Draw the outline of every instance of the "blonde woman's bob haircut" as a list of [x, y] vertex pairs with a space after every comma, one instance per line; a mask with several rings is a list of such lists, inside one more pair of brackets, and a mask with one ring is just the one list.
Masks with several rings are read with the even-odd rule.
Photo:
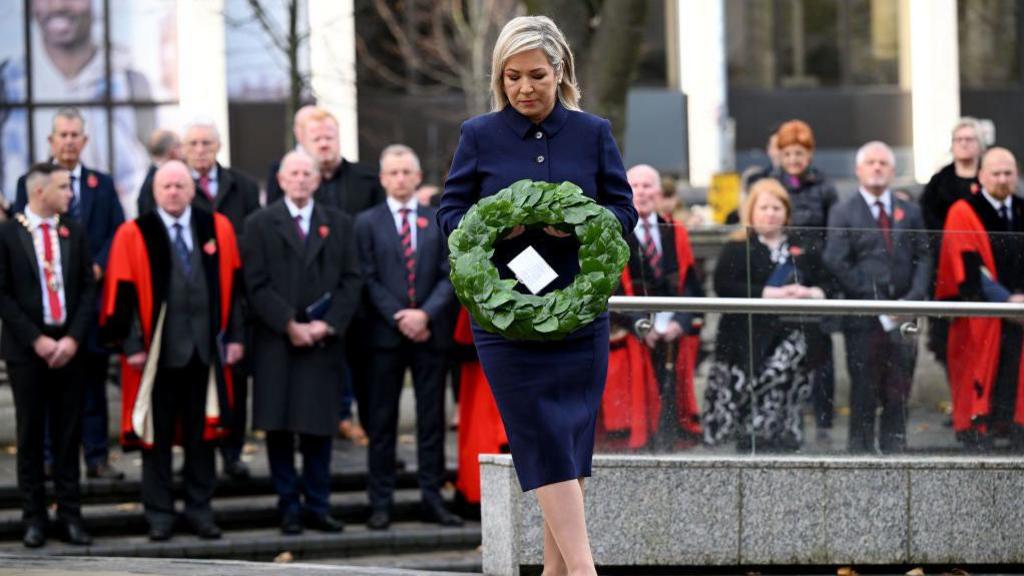
[[500, 111], [509, 104], [503, 85], [503, 70], [508, 59], [515, 55], [535, 49], [542, 50], [554, 71], [558, 83], [557, 96], [563, 107], [572, 110], [579, 110], [580, 91], [576, 79], [573, 54], [563, 34], [553, 21], [545, 16], [521, 16], [513, 19], [505, 25], [498, 37], [493, 51], [491, 80], [492, 92], [492, 111]]
[[763, 178], [758, 180], [752, 185], [745, 200], [740, 209], [740, 221], [741, 227], [732, 233], [730, 237], [735, 240], [741, 240], [746, 239], [753, 228], [753, 213], [758, 200], [763, 196], [769, 196], [773, 197], [783, 204], [786, 213], [784, 226], [789, 225], [791, 213], [791, 203], [789, 195], [784, 186], [777, 180], [773, 178]]

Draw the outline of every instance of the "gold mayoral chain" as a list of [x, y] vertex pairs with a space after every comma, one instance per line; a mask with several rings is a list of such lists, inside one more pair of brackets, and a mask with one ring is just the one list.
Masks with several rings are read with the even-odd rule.
[[[55, 272], [55, 267], [53, 263], [44, 261], [42, 264], [45, 275], [45, 281], [48, 289], [55, 292], [60, 290], [62, 286], [61, 280]], [[23, 213], [17, 213], [15, 216], [16, 221], [20, 224], [31, 234], [32, 230], [28, 220]], [[59, 233], [61, 224], [59, 215], [57, 217], [56, 225], [54, 230]]]

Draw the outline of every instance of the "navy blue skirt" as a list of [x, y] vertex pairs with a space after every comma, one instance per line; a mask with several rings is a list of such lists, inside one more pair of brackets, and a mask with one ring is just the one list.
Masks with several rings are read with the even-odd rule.
[[561, 341], [543, 342], [510, 340], [483, 330], [473, 323], [473, 334], [480, 362], [489, 382], [506, 430], [517, 475], [523, 492], [545, 485], [590, 476], [597, 415], [606, 382], [609, 350], [609, 323], [607, 314], [603, 314], [592, 323], [574, 332]]

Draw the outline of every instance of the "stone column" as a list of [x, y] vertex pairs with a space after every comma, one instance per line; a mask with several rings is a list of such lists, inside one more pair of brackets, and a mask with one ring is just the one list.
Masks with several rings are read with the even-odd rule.
[[312, 91], [319, 105], [331, 111], [339, 121], [341, 153], [348, 160], [357, 161], [359, 153], [356, 75], [355, 22], [353, 0], [310, 0], [308, 6], [310, 33], [310, 58]]
[[909, 47], [909, 60], [903, 60], [909, 68], [909, 73], [900, 76], [909, 76], [912, 102], [914, 177], [919, 182], [927, 182], [935, 171], [949, 159], [950, 132], [960, 114], [960, 104], [957, 5], [956, 0], [905, 0], [907, 4], [900, 13], [907, 15], [908, 22], [904, 28], [909, 34], [908, 41], [901, 44]]
[[222, 165], [230, 165], [230, 148], [228, 112], [224, 9], [224, 0], [179, 0], [177, 5], [179, 103], [180, 115], [186, 123], [198, 117], [212, 120], [218, 128], [222, 140], [218, 160]]
[[730, 145], [727, 133], [728, 120], [724, 0], [677, 0], [675, 13], [677, 41], [672, 44], [678, 47], [679, 87], [687, 97], [689, 168], [690, 184], [696, 186], [707, 186], [715, 173], [723, 169], [732, 151], [725, 148]]

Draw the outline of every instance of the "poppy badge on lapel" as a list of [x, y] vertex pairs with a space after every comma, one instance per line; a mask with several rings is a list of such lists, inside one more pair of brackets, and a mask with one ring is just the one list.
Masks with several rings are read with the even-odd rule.
[[69, 238], [70, 234], [70, 232], [66, 225], [60, 225], [58, 229], [58, 233], [61, 238]]
[[325, 225], [321, 225], [318, 230], [318, 232], [321, 238], [325, 238], [329, 235], [330, 231], [329, 227]]
[[804, 250], [799, 246], [789, 246], [789, 254], [793, 257], [799, 257], [804, 254]]
[[978, 183], [972, 183], [970, 187], [970, 190], [971, 194], [977, 194], [980, 190]]
[[901, 222], [904, 219], [905, 215], [905, 213], [903, 209], [898, 207], [894, 210], [893, 216], [894, 214], [894, 218], [897, 222]]
[[212, 256], [216, 253], [216, 245], [215, 241], [211, 239], [206, 242], [203, 246], [203, 250], [205, 254]]
[[95, 174], [89, 174], [88, 178], [87, 179], [87, 184], [90, 188], [94, 188], [98, 186], [99, 182], [98, 179]]
[[427, 227], [428, 226], [428, 222], [427, 218], [421, 216], [417, 218], [417, 224], [418, 228], [423, 229]]

